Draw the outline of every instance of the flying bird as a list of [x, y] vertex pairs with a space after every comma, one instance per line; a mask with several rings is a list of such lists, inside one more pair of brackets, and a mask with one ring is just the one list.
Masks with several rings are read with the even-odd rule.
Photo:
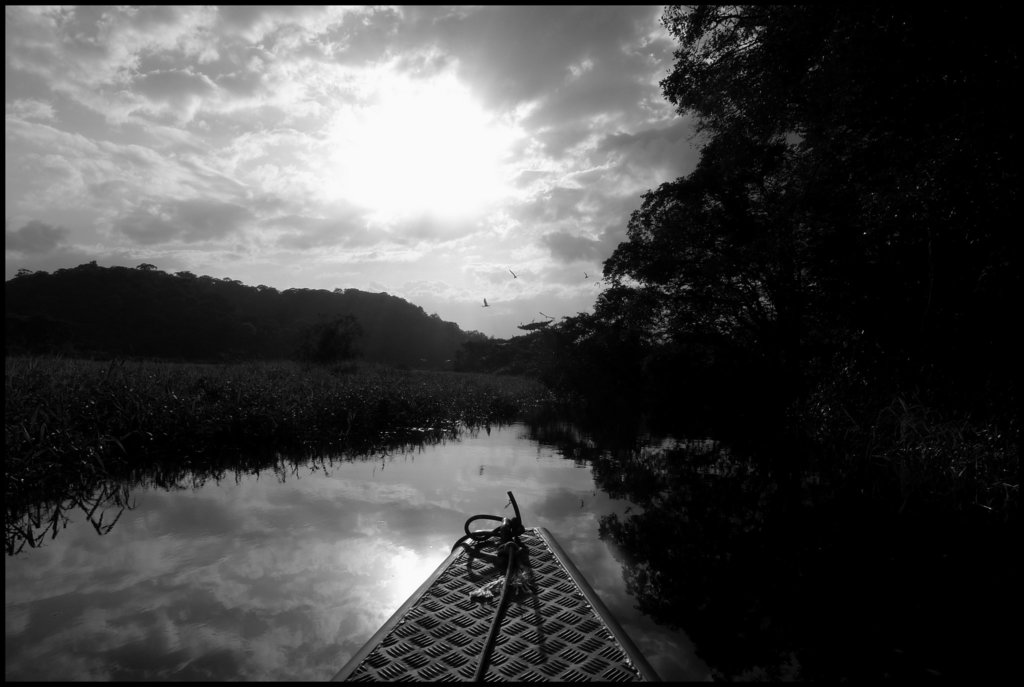
[[516, 273], [511, 270], [511, 268], [508, 268], [510, 273], [512, 274], [513, 278], [517, 278], [517, 277]]
[[585, 273], [584, 271], [585, 279], [589, 278], [589, 276], [586, 271]]
[[483, 306], [480, 307], [490, 307], [485, 297], [483, 300]]
[[539, 312], [539, 314], [549, 319], [553, 320], [554, 318], [543, 313], [544, 312]]

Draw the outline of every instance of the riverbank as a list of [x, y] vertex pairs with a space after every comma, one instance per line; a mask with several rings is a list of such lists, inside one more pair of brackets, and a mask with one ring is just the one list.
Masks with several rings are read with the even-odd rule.
[[8, 498], [46, 490], [49, 483], [100, 476], [150, 460], [194, 461], [212, 453], [235, 452], [314, 454], [345, 451], [367, 452], [410, 442], [442, 440], [462, 428], [507, 422], [551, 402], [551, 394], [539, 383], [521, 378], [469, 373], [406, 370], [357, 362], [318, 366], [287, 361], [226, 364], [75, 360], [56, 357], [5, 358], [5, 462]]

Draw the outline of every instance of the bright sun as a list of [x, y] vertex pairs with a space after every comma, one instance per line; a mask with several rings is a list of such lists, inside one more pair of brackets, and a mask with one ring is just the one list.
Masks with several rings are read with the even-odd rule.
[[385, 221], [422, 215], [443, 219], [461, 218], [476, 212], [505, 193], [503, 161], [514, 136], [511, 127], [496, 122], [477, 104], [466, 89], [448, 75], [425, 81], [414, 81], [394, 75], [376, 84], [374, 103], [366, 108], [341, 110], [335, 120], [331, 135], [332, 178], [326, 180], [333, 194], [372, 211], [378, 218]]

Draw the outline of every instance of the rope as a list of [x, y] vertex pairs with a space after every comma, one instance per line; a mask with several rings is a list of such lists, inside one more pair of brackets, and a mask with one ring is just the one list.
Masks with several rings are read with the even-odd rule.
[[502, 587], [502, 593], [486, 640], [473, 678], [473, 682], [482, 682], [490, 662], [490, 658], [497, 639], [507, 602], [510, 583], [516, 564], [516, 544], [511, 541], [504, 545], [509, 551], [505, 578]]
[[[519, 508], [510, 490], [508, 495], [516, 516], [510, 519], [492, 515], [475, 515], [469, 518], [464, 525], [465, 535], [455, 542], [452, 548], [453, 552], [461, 546], [466, 550], [468, 554], [499, 565], [503, 557], [507, 559], [501, 596], [473, 679], [474, 683], [483, 681], [497, 637], [508, 599], [510, 585], [517, 563], [517, 552], [522, 546], [517, 537], [526, 531], [521, 522]], [[470, 527], [471, 523], [482, 519], [500, 521], [500, 525], [490, 530], [471, 531]], [[480, 550], [491, 538], [496, 540], [497, 554], [489, 554]], [[469, 545], [471, 539], [475, 544]]]

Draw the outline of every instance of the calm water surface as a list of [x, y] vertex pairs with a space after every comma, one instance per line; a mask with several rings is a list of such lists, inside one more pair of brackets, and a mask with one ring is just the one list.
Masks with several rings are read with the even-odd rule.
[[284, 473], [243, 474], [174, 491], [141, 488], [132, 492], [133, 509], [125, 510], [111, 531], [100, 536], [81, 511], [71, 516], [71, 523], [41, 547], [7, 557], [5, 568], [5, 680], [329, 680], [445, 558], [472, 514], [512, 515], [505, 491], [514, 493], [527, 527], [548, 527], [663, 680], [701, 680], [710, 674], [685, 634], [657, 625], [634, 608], [616, 551], [598, 537], [600, 516], [637, 511], [637, 505], [610, 497], [596, 485], [589, 464], [567, 459], [554, 448], [530, 439], [524, 425], [463, 434], [459, 440], [372, 459], [315, 463]]

